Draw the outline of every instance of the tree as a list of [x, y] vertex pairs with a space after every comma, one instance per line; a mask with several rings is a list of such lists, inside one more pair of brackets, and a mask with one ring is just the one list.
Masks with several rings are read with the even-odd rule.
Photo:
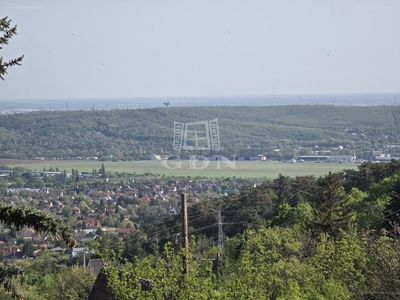
[[[353, 295], [352, 299], [366, 288], [365, 283], [365, 274], [367, 263], [372, 258], [367, 253], [365, 246], [366, 242], [362, 234], [354, 232], [347, 233], [343, 232], [341, 236], [337, 238], [333, 238], [323, 233], [319, 236], [320, 241], [317, 245], [312, 256], [305, 260], [315, 268], [315, 273], [327, 280], [333, 280], [339, 283]], [[341, 297], [338, 299], [344, 299]]]
[[62, 300], [73, 299], [85, 299], [89, 291], [95, 280], [95, 276], [91, 269], [87, 269], [79, 266], [74, 266], [64, 269], [59, 272], [49, 273], [45, 274], [40, 282], [36, 285], [38, 292], [42, 295], [42, 299], [58, 299]]
[[366, 270], [366, 285], [369, 287], [365, 294], [365, 299], [398, 299], [400, 294], [400, 260], [399, 256], [400, 248], [400, 242], [399, 238], [400, 228], [397, 224], [392, 223], [393, 227], [392, 230], [388, 231], [384, 230], [383, 234], [379, 235], [375, 232], [369, 231], [364, 234], [367, 241], [366, 246], [368, 261], [367, 260], [368, 266]]
[[16, 277], [23, 274], [23, 269], [17, 266], [6, 264], [1, 263], [0, 266], [0, 285], [3, 285], [4, 289], [8, 292], [11, 292], [13, 298], [22, 299], [22, 295], [18, 292], [15, 286], [12, 281], [14, 277]]
[[102, 177], [105, 178], [105, 174], [106, 170], [105, 172], [105, 167], [104, 163], [102, 163], [101, 170]]
[[32, 257], [35, 250], [37, 250], [37, 246], [36, 248], [33, 241], [26, 241], [23, 246], [22, 250], [25, 254], [28, 257]]
[[[322, 299], [352, 299], [351, 295], [339, 276], [331, 277], [326, 277], [317, 269], [315, 261], [305, 258], [305, 241], [303, 236], [297, 229], [291, 228], [271, 227], [273, 228], [262, 228], [258, 230], [249, 230], [238, 236], [229, 240], [228, 245], [239, 240], [240, 246], [235, 248], [239, 249], [238, 258], [229, 263], [221, 279], [220, 290], [226, 299]], [[351, 264], [353, 256], [344, 262]], [[338, 264], [337, 268], [338, 274], [341, 270]], [[349, 249], [344, 250], [351, 253]]]
[[[3, 19], [0, 19], [0, 30], [3, 34], [0, 38], [0, 50], [2, 49], [2, 45], [7, 45], [9, 41], [13, 36], [17, 34], [17, 27], [16, 25], [12, 27], [11, 26], [11, 20], [8, 20], [8, 17], [4, 17]], [[23, 55], [19, 57], [8, 61], [3, 61], [3, 57], [0, 56], [0, 79], [4, 80], [4, 79], [3, 75], [7, 74], [7, 69], [12, 66], [17, 65], [21, 65], [21, 62], [24, 56]]]
[[290, 227], [296, 227], [302, 230], [306, 230], [315, 220], [315, 213], [310, 203], [308, 202], [301, 202], [295, 207], [291, 207], [288, 203], [284, 203], [280, 205], [278, 211], [279, 211], [279, 215], [273, 218], [271, 222], [271, 226]]
[[316, 193], [312, 196], [311, 203], [316, 212], [317, 221], [313, 223], [313, 227], [319, 231], [324, 232], [332, 236], [336, 237], [340, 234], [341, 230], [347, 231], [353, 216], [350, 198], [345, 192], [342, 183], [342, 179], [340, 174], [334, 174], [330, 173], [324, 177], [320, 177], [317, 181], [317, 188]]
[[104, 271], [108, 279], [107, 284], [113, 289], [114, 299], [118, 300], [139, 299], [174, 299], [178, 300], [183, 299], [223, 299], [222, 296], [216, 297], [217, 291], [215, 274], [212, 273], [212, 265], [211, 261], [201, 261], [193, 259], [190, 254], [189, 266], [190, 272], [190, 277], [182, 273], [182, 251], [176, 252], [169, 242], [164, 247], [163, 255], [157, 256], [150, 255], [141, 259], [136, 260], [134, 264], [128, 262], [122, 265], [117, 263], [118, 269], [115, 265], [115, 261], [111, 260], [104, 266]]
[[17, 206], [7, 205], [0, 202], [0, 223], [6, 224], [9, 226], [15, 226], [17, 230], [21, 229], [23, 227], [28, 226], [33, 227], [34, 230], [40, 233], [49, 233], [55, 235], [56, 239], [62, 238], [69, 247], [75, 247], [75, 241], [73, 238], [73, 231], [68, 227], [62, 223], [59, 219], [44, 212], [43, 211], [25, 206]]
[[[34, 230], [40, 233], [49, 233], [53, 235], [58, 239], [62, 239], [70, 247], [75, 247], [75, 241], [73, 238], [73, 231], [57, 218], [50, 215], [40, 210], [23, 206], [13, 206], [0, 203], [0, 223], [15, 227], [18, 230], [26, 226], [34, 227]], [[5, 290], [12, 293], [13, 297], [20, 299], [22, 299], [16, 288], [13, 284], [12, 279], [23, 273], [23, 269], [12, 265], [0, 264], [0, 284], [2, 284]]]
[[76, 168], [75, 173], [75, 182], [79, 182], [79, 172]]

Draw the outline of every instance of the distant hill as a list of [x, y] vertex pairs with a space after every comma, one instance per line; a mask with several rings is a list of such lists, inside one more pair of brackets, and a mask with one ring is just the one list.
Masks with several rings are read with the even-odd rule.
[[254, 155], [261, 153], [273, 158], [284, 158], [308, 154], [317, 144], [320, 150], [337, 152], [339, 154], [356, 154], [360, 156], [364, 150], [389, 149], [395, 156], [398, 149], [389, 145], [400, 145], [400, 106], [366, 107], [304, 106], [291, 106], [245, 107], [234, 106], [228, 107], [155, 108], [155, 109], [95, 111], [44, 111], [0, 116], [0, 158], [64, 157], [85, 156], [113, 157], [115, 159], [146, 159], [151, 154], [185, 155], [194, 154], [213, 154], [205, 151], [173, 152], [174, 128], [174, 121], [183, 123], [218, 119], [221, 150], [214, 154], [229, 155], [233, 154]]

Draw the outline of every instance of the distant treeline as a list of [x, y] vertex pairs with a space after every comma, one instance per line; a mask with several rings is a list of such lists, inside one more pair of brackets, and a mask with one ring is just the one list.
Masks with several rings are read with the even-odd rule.
[[[400, 108], [396, 106], [372, 107], [299, 106], [242, 107], [228, 107], [158, 108], [154, 109], [97, 111], [44, 111], [0, 116], [0, 158], [18, 158], [53, 157], [62, 158], [80, 156], [97, 156], [101, 159], [129, 160], [134, 159], [147, 159], [150, 154], [183, 156], [191, 154], [199, 154], [203, 155], [218, 154], [228, 156], [232, 154], [252, 155], [263, 154], [271, 158], [286, 159], [311, 153], [311, 148], [317, 145], [322, 149], [337, 151], [338, 156], [354, 154], [361, 157], [364, 150], [381, 150], [386, 148], [395, 156], [397, 148], [387, 146], [400, 144], [400, 128], [399, 124]], [[218, 119], [221, 149], [217, 154], [210, 151], [173, 152], [174, 121], [182, 123], [211, 120]]]

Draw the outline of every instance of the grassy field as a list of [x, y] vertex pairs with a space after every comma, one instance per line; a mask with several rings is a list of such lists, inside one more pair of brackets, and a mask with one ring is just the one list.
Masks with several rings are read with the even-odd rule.
[[[153, 173], [163, 175], [186, 176], [194, 177], [198, 176], [211, 178], [220, 177], [228, 177], [259, 178], [264, 177], [274, 179], [280, 174], [291, 177], [309, 175], [319, 176], [333, 172], [337, 172], [346, 169], [354, 169], [358, 166], [354, 163], [299, 163], [295, 164], [278, 162], [254, 161], [237, 161], [234, 166], [220, 162], [219, 167], [217, 162], [212, 162], [206, 167], [201, 169], [203, 162], [199, 161], [191, 168], [189, 161], [168, 161], [168, 166], [163, 166], [160, 161], [141, 161], [119, 162], [109, 162], [104, 162], [106, 171], [142, 174], [147, 173]], [[33, 170], [43, 170], [43, 168], [49, 169], [51, 167], [69, 171], [76, 168], [80, 172], [92, 172], [93, 169], [100, 169], [102, 162], [98, 161], [82, 160], [49, 160], [45, 161], [25, 160], [4, 160], [0, 160], [0, 165], [7, 165], [13, 167], [21, 167]]]

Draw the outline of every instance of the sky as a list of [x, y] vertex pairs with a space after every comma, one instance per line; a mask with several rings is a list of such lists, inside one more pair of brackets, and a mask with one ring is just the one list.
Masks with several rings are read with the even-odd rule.
[[0, 52], [0, 56], [7, 60], [24, 54], [23, 66], [10, 67], [4, 81], [0, 81], [0, 100], [37, 99], [81, 99], [159, 97], [221, 96], [289, 94], [356, 93], [396, 93], [400, 91], [400, 0], [304, 0], [300, 1], [274, 0], [85, 0], [55, 1], [51, 0], [0, 0], [0, 17], [7, 16], [18, 26], [18, 34]]

